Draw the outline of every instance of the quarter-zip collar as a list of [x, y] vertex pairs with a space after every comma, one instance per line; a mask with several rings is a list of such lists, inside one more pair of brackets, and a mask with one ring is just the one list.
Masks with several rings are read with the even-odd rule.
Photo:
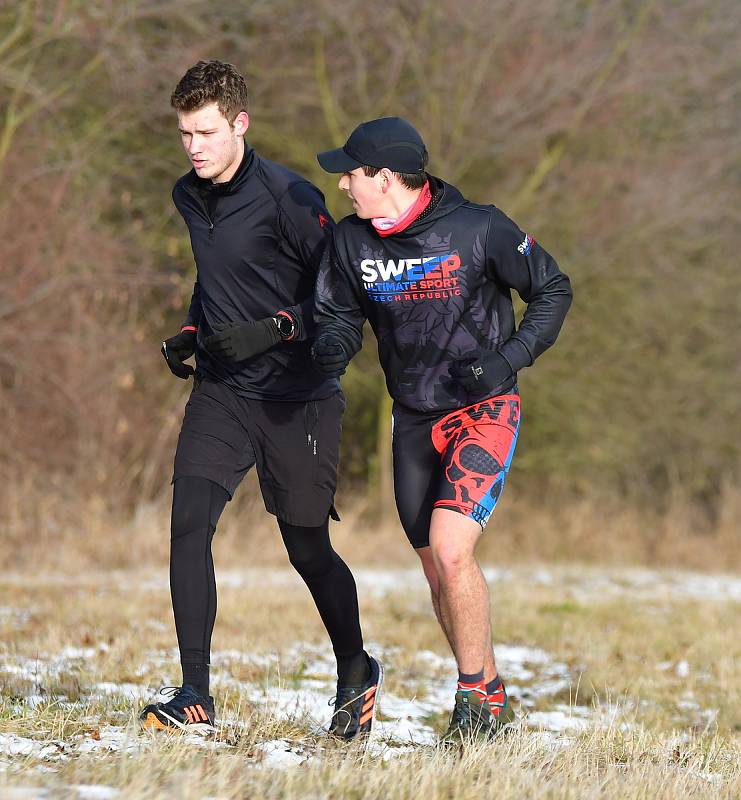
[[257, 168], [259, 158], [252, 147], [245, 142], [243, 158], [236, 172], [228, 182], [220, 183], [214, 183], [209, 179], [200, 178], [194, 169], [187, 173], [184, 185], [186, 190], [197, 202], [208, 222], [209, 228], [209, 238], [213, 238], [214, 225], [216, 217], [216, 210], [219, 198], [237, 193], [244, 185]]
[[201, 191], [206, 191], [221, 195], [228, 195], [237, 192], [243, 185], [256, 168], [258, 158], [253, 148], [245, 141], [243, 158], [236, 172], [229, 181], [222, 183], [214, 183], [209, 179], [200, 178], [193, 168], [187, 175], [187, 184]]

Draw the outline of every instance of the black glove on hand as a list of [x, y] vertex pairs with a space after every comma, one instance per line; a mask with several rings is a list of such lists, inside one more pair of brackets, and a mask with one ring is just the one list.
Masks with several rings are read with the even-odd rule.
[[338, 377], [344, 373], [349, 361], [348, 357], [339, 339], [335, 336], [331, 334], [324, 334], [315, 340], [312, 349], [312, 356], [321, 371], [330, 376]]
[[463, 358], [453, 363], [450, 368], [450, 376], [471, 395], [483, 395], [492, 393], [513, 376], [513, 371], [508, 361], [498, 351], [483, 351], [478, 354]]
[[193, 367], [182, 362], [192, 356], [195, 352], [197, 336], [197, 331], [185, 330], [173, 337], [169, 338], [162, 342], [161, 351], [172, 373], [182, 379], [187, 380], [194, 372]]
[[234, 363], [240, 362], [262, 353], [280, 341], [280, 335], [274, 318], [271, 317], [256, 321], [249, 321], [234, 325], [224, 323], [213, 325], [214, 333], [204, 340], [204, 345], [210, 354], [224, 361]]

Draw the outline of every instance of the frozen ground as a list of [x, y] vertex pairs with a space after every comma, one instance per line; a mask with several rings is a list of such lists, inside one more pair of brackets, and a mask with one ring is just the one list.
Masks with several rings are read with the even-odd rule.
[[[60, 764], [74, 758], [100, 758], [112, 753], [136, 753], [154, 746], [152, 736], [140, 733], [135, 721], [136, 711], [157, 689], [146, 684], [143, 676], [171, 672], [178, 659], [176, 650], [146, 652], [138, 673], [142, 681], [112, 682], [96, 672], [96, 660], [106, 655], [109, 645], [102, 642], [83, 648], [64, 647], [57, 652], [38, 653], [32, 658], [4, 651], [0, 665], [0, 675], [27, 688], [12, 697], [12, 712], [20, 718], [31, 716], [37, 707], [56, 704], [81, 724], [79, 732], [52, 739], [31, 738], [12, 732], [0, 733], [0, 773], [28, 764], [35, 771], [56, 770]], [[247, 654], [233, 649], [212, 653], [215, 694], [234, 691], [252, 709], [301, 726], [319, 735], [329, 722], [334, 691], [334, 663], [325, 650], [297, 641], [280, 653], [263, 652]], [[579, 679], [577, 668], [565, 665], [541, 648], [496, 643], [496, 654], [502, 673], [507, 676], [509, 692], [521, 710], [522, 725], [556, 749], [587, 728], [631, 726], [636, 711], [627, 701], [604, 708], [563, 702]], [[593, 604], [619, 595], [633, 599], [694, 598], [710, 601], [741, 601], [741, 579], [734, 576], [636, 570], [513, 568], [486, 571], [495, 594], [497, 582], [514, 580], [563, 585], [565, 597]], [[415, 672], [427, 676], [423, 691], [397, 689], [382, 693], [370, 754], [380, 759], [395, 758], [416, 746], [432, 744], [441, 713], [449, 711], [455, 668], [454, 660], [424, 649], [414, 654]], [[254, 767], [290, 768], [320, 757], [323, 748], [316, 736], [303, 739], [277, 738], [257, 744], [251, 754]], [[419, 570], [362, 569], [356, 572], [361, 597], [402, 592], [422, 602], [427, 591]], [[245, 722], [235, 714], [219, 718], [224, 734], [207, 740], [193, 734], [185, 740], [200, 749], [230, 750], [228, 731], [238, 730]], [[74, 701], [62, 695], [51, 696], [47, 686], [65, 675], [93, 676]], [[258, 572], [233, 570], [219, 575], [220, 587], [257, 585]], [[289, 586], [297, 582], [294, 572], [279, 569], [259, 572], [260, 585]], [[107, 786], [68, 786], [73, 797], [105, 799], [121, 795]], [[399, 650], [370, 642], [369, 649], [391, 668], [400, 658]], [[0, 616], [6, 624], [22, 626], [31, 610], [0, 607]], [[107, 715], [116, 724], [99, 724], [89, 707], [105, 698], [115, 710]], [[685, 676], [690, 666], [682, 660], [661, 662], [655, 669]], [[30, 787], [3, 794], [9, 798], [55, 796]], [[142, 580], [141, 588], [167, 588], [164, 575]], [[37, 577], [30, 582], [64, 583], [65, 577]], [[696, 707], [697, 715], [709, 721], [714, 709]], [[131, 575], [113, 576], [113, 584], [123, 581], [131, 588]], [[234, 675], [246, 673], [260, 676], [251, 681]]]
[[[246, 654], [235, 651], [213, 652], [212, 657], [213, 682], [216, 693], [235, 690], [251, 704], [279, 718], [307, 725], [312, 732], [319, 733], [327, 726], [332, 714], [330, 702], [335, 690], [334, 662], [324, 648], [296, 643], [280, 656], [268, 653]], [[449, 708], [455, 671], [454, 659], [423, 650], [415, 653], [415, 667], [430, 676], [423, 695], [382, 692], [375, 738], [387, 748], [402, 748], [406, 745], [434, 743], [435, 733], [427, 721]], [[496, 647], [500, 668], [508, 677], [508, 690], [524, 712], [539, 701], [567, 690], [578, 677], [542, 649], [503, 645]], [[102, 644], [95, 648], [66, 648], [61, 652], [31, 659], [5, 655], [2, 671], [24, 680], [34, 688], [24, 697], [18, 697], [14, 709], [19, 715], [51, 700], [44, 685], [64, 674], [72, 675], [88, 669], [98, 653], [105, 652], [106, 646]], [[94, 740], [84, 735], [71, 740], [44, 743], [12, 735], [0, 735], [0, 756], [32, 755], [49, 760], [58, 760], [74, 754], [146, 747], [146, 741], [127, 725], [98, 728]], [[73, 703], [59, 695], [52, 700], [85, 719], [85, 706], [104, 695], [135, 707], [153, 696], [152, 688], [142, 684], [98, 681], [91, 686], [87, 697]], [[525, 725], [558, 734], [582, 728], [588, 718], [595, 722], [595, 710], [554, 704], [552, 712], [537, 712], [525, 718]], [[177, 663], [177, 651], [145, 653], [140, 671], [144, 674], [158, 667]], [[234, 678], [231, 671], [234, 665], [257, 667], [265, 677], [253, 683]], [[393, 664], [398, 651], [370, 642], [367, 647], [386, 664]], [[271, 745], [267, 748], [265, 761], [271, 762], [276, 748]], [[195, 737], [194, 741], [200, 746], [221, 745]], [[293, 675], [288, 686], [280, 678], [280, 673]], [[225, 725], [240, 724], [236, 719], [221, 719]]]

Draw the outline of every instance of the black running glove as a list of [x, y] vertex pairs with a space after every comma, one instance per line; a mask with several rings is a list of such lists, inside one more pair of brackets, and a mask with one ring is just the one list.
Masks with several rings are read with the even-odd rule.
[[478, 354], [465, 357], [453, 363], [449, 370], [452, 378], [465, 389], [468, 394], [473, 395], [491, 394], [513, 376], [513, 370], [506, 358], [496, 351], [484, 351]]
[[179, 378], [186, 380], [194, 373], [193, 367], [183, 363], [185, 359], [190, 358], [195, 352], [197, 336], [197, 330], [183, 330], [178, 334], [162, 342], [161, 351], [171, 372]]
[[339, 339], [330, 333], [321, 335], [314, 342], [312, 349], [312, 356], [321, 371], [330, 376], [338, 377], [344, 373], [349, 362], [349, 359]]
[[280, 336], [276, 322], [272, 316], [258, 321], [249, 321], [233, 325], [225, 323], [217, 324], [213, 326], [214, 333], [204, 339], [204, 346], [210, 354], [228, 363], [236, 364], [264, 352], [280, 341]]

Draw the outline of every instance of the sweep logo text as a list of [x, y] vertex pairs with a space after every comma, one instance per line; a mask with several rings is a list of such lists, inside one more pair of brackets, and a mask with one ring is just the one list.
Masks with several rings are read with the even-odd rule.
[[462, 264], [458, 252], [451, 253], [425, 258], [414, 258], [383, 261], [379, 259], [363, 259], [360, 265], [364, 287], [370, 299], [379, 302], [385, 302], [447, 298], [460, 294], [456, 273]]

